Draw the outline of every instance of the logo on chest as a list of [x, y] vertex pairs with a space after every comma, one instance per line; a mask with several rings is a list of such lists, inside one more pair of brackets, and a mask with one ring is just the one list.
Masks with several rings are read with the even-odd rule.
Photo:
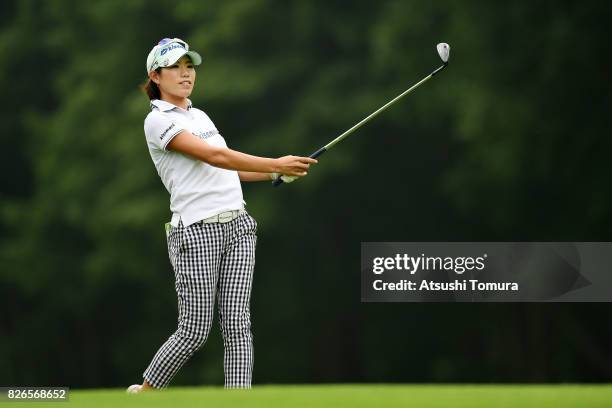
[[216, 129], [211, 130], [202, 132], [193, 132], [193, 134], [201, 139], [207, 139], [214, 136], [219, 134], [218, 130]]

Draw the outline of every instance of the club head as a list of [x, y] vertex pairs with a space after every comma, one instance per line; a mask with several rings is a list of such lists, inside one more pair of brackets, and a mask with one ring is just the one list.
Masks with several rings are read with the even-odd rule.
[[450, 46], [446, 43], [438, 43], [436, 47], [439, 55], [444, 64], [447, 64], [448, 62], [449, 57], [450, 53]]

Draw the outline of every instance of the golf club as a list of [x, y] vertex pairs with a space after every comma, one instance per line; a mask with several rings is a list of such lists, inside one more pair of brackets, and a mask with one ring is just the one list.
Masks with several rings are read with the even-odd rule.
[[[320, 156], [349, 135], [400, 99], [404, 96], [408, 94], [442, 70], [447, 66], [450, 52], [450, 46], [446, 43], [439, 43], [436, 47], [443, 64], [417, 83], [394, 98], [378, 109], [333, 140], [310, 155], [309, 158], [316, 158]], [[272, 183], [276, 187], [284, 183], [280, 176]]]

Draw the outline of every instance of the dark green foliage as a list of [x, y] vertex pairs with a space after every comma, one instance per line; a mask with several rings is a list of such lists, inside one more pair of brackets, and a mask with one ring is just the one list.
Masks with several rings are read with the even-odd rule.
[[[379, 2], [238, 0], [206, 4], [195, 0], [170, 4], [162, 1], [38, 2], [24, 0], [0, 5], [1, 84], [0, 135], [4, 149], [0, 201], [0, 383], [102, 387], [126, 385], [137, 381], [153, 354], [175, 327], [176, 311], [172, 273], [166, 253], [163, 223], [169, 218], [168, 197], [146, 150], [142, 125], [149, 101], [138, 87], [145, 79], [145, 58], [152, 45], [165, 36], [181, 37], [204, 56], [192, 101], [209, 114], [232, 148], [259, 155], [309, 154], [438, 66], [434, 45], [442, 40], [452, 44], [450, 68], [327, 154], [305, 179], [275, 191], [265, 182], [243, 187], [249, 210], [259, 221], [258, 255], [252, 305], [256, 350], [255, 382], [434, 381], [609, 381], [611, 329], [600, 321], [610, 310], [609, 305], [553, 305], [359, 304], [359, 254], [361, 241], [494, 240], [609, 240], [612, 221], [610, 110], [612, 61], [609, 56], [610, 6], [605, 2], [581, 2], [570, 5], [553, 2]], [[175, 384], [223, 383], [221, 333], [215, 328], [207, 345], [178, 375]]]

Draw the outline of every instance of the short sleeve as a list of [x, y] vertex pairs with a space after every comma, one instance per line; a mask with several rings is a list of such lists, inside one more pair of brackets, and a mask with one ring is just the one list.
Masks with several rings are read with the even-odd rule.
[[162, 112], [158, 111], [152, 111], [146, 118], [144, 124], [144, 130], [147, 141], [149, 145], [161, 150], [166, 150], [166, 147], [173, 138], [185, 128], [170, 117]]

